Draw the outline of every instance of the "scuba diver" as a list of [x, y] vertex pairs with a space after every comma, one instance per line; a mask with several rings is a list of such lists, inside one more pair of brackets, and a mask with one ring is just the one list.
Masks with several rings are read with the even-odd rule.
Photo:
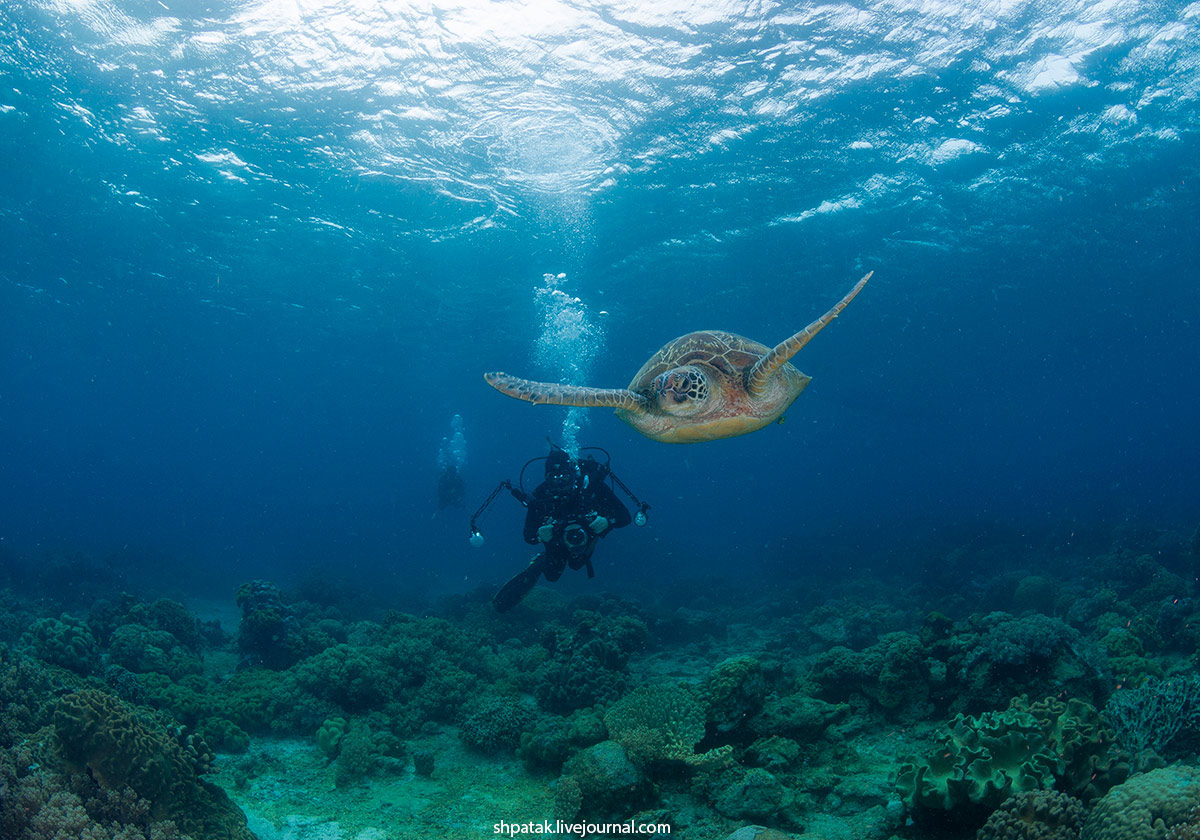
[[[532, 545], [543, 545], [543, 550], [532, 557], [528, 566], [508, 581], [492, 599], [497, 611], [504, 612], [517, 605], [543, 575], [549, 581], [556, 581], [568, 565], [573, 569], [587, 568], [588, 578], [595, 576], [591, 558], [599, 539], [633, 522], [644, 526], [649, 505], [637, 499], [610, 469], [608, 453], [597, 447], [585, 447], [605, 453], [603, 464], [590, 455], [585, 458], [574, 457], [553, 443], [549, 455], [531, 459], [522, 469], [517, 488], [508, 479], [501, 482], [470, 519], [470, 543], [477, 548], [484, 543], [476, 521], [501, 491], [506, 488], [527, 510], [523, 532], [524, 541]], [[530, 493], [524, 491], [524, 473], [532, 462], [545, 459], [544, 481]], [[634, 518], [613, 490], [614, 484], [626, 493], [638, 508]]]
[[461, 470], [466, 465], [467, 451], [463, 420], [459, 414], [455, 414], [451, 421], [451, 434], [442, 439], [438, 455], [438, 465], [440, 469], [437, 485], [437, 502], [439, 512], [449, 507], [463, 508], [465, 499], [465, 486]]
[[455, 465], [451, 463], [446, 465], [439, 477], [437, 485], [438, 503], [438, 509], [442, 510], [449, 507], [460, 508], [464, 507], [465, 488], [463, 479]]

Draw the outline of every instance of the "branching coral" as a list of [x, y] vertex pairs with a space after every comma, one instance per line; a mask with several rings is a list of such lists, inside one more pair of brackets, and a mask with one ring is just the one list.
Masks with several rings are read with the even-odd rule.
[[1192, 675], [1163, 680], [1151, 678], [1138, 688], [1123, 688], [1113, 693], [1104, 709], [1104, 716], [1115, 732], [1120, 743], [1136, 756], [1147, 749], [1164, 758], [1171, 756], [1172, 743], [1183, 733], [1200, 729], [1200, 676]]

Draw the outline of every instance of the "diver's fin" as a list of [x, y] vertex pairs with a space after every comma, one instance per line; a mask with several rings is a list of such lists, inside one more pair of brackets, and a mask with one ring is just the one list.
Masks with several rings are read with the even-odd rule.
[[861, 290], [873, 274], [873, 270], [859, 280], [849, 292], [825, 314], [792, 336], [777, 345], [765, 355], [747, 372], [746, 387], [749, 394], [755, 397], [762, 395], [770, 378], [782, 365], [786, 363], [819, 332], [836, 317]]
[[537, 555], [527, 567], [505, 583], [493, 598], [493, 604], [497, 612], [505, 612], [517, 605], [534, 586], [537, 582], [542, 573], [542, 564], [541, 555]]
[[583, 407], [609, 407], [639, 414], [644, 413], [649, 403], [647, 398], [627, 389], [605, 389], [539, 382], [518, 378], [499, 372], [490, 372], [483, 375], [489, 385], [508, 396], [535, 404], [546, 404]]

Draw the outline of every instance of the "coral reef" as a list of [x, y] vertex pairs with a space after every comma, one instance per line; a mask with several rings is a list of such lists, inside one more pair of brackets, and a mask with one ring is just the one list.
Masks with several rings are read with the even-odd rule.
[[722, 732], [728, 732], [742, 726], [746, 720], [761, 711], [768, 692], [768, 688], [761, 664], [756, 658], [742, 655], [725, 660], [716, 666], [706, 677], [702, 692], [709, 722]]
[[91, 632], [83, 622], [63, 612], [59, 619], [45, 618], [35, 621], [22, 637], [22, 642], [32, 655], [46, 662], [83, 674], [91, 673], [99, 664], [97, 645]]
[[608, 739], [576, 753], [565, 765], [562, 776], [557, 780], [559, 816], [566, 819], [573, 819], [582, 812], [590, 818], [618, 813], [622, 810], [648, 802], [653, 791], [651, 783], [620, 743]]
[[[1195, 673], [1200, 606], [1177, 591], [1182, 581], [1140, 550], [1119, 548], [1056, 572], [1054, 565], [1001, 568], [999, 549], [975, 558], [974, 578], [943, 574], [912, 583], [902, 598], [866, 578], [821, 590], [773, 593], [748, 601], [693, 584], [686, 605], [540, 590], [513, 614], [496, 615], [485, 592], [453, 595], [418, 616], [380, 606], [362, 611], [309, 581], [307, 599], [260, 580], [238, 590], [241, 625], [236, 638], [193, 616], [178, 600], [118, 594], [63, 614], [62, 605], [0, 595], [0, 801], [0, 835], [25, 840], [209, 840], [246, 840], [245, 821], [213, 781], [260, 808], [298, 759], [306, 769], [287, 807], [301, 809], [306, 796], [381, 803], [389, 817], [418, 818], [405, 798], [458, 810], [454, 827], [485, 798], [506, 805], [520, 791], [562, 819], [666, 820], [679, 836], [849, 838], [867, 840], [1200, 840], [1200, 689]], [[945, 562], [968, 564], [969, 556], [955, 548]]]
[[1162, 840], [1168, 828], [1186, 823], [1193, 809], [1200, 805], [1200, 768], [1179, 765], [1173, 767], [1156, 769], [1135, 777], [1115, 787], [1096, 803], [1086, 819], [1081, 836], [1082, 840]]
[[1074, 698], [1064, 703], [1052, 698], [1030, 704], [1024, 697], [1016, 698], [1005, 712], [985, 713], [977, 717], [958, 715], [930, 753], [920, 758], [912, 758], [901, 764], [896, 783], [903, 799], [918, 819], [936, 822], [943, 819], [933, 812], [958, 811], [956, 820], [969, 824], [1015, 795], [1057, 788], [1089, 802], [1129, 776], [1128, 755], [1113, 749], [1111, 735], [1092, 706]]
[[599, 703], [610, 702], [624, 693], [628, 686], [628, 665], [631, 654], [645, 646], [648, 631], [644, 622], [629, 616], [606, 616], [595, 612], [580, 610], [574, 614], [574, 628], [569, 631], [564, 630], [548, 635], [543, 643], [551, 656], [538, 670], [534, 693], [543, 709], [564, 714]]
[[138, 623], [128, 623], [115, 628], [109, 639], [109, 661], [134, 673], [163, 673], [173, 680], [178, 680], [186, 676], [201, 673], [202, 663], [198, 656], [180, 643], [174, 635], [164, 630], [156, 630]]
[[61, 751], [69, 766], [77, 772], [90, 774], [102, 788], [119, 791], [127, 786], [149, 802], [151, 817], [173, 821], [186, 833], [216, 840], [251, 840], [244, 816], [228, 799], [222, 791], [198, 778], [212, 758], [192, 743], [181, 741], [177, 736], [138, 718], [122, 702], [111, 696], [95, 690], [85, 690], [69, 694], [60, 699], [54, 713], [54, 729]]
[[729, 753], [727, 748], [700, 755], [695, 754], [694, 747], [705, 734], [705, 710], [691, 687], [683, 684], [643, 686], [615, 703], [604, 715], [604, 722], [612, 739], [621, 744], [633, 762], [643, 765], [659, 761], [674, 761], [695, 765], [704, 764]]
[[1113, 693], [1104, 708], [1103, 714], [1122, 746], [1141, 759], [1142, 763], [1151, 762], [1156, 758], [1167, 759], [1180, 757], [1176, 744], [1200, 734], [1200, 675], [1190, 674], [1167, 679], [1150, 678], [1136, 688], [1123, 688]]
[[1081, 801], [1061, 792], [1040, 790], [1016, 794], [991, 814], [976, 836], [976, 840], [1079, 840], [1084, 818], [1084, 806]]
[[844, 647], [835, 647], [818, 656], [809, 678], [818, 688], [818, 697], [833, 701], [852, 701], [860, 697], [858, 704], [879, 710], [899, 720], [912, 721], [928, 717], [934, 710], [929, 696], [937, 674], [944, 674], [944, 667], [939, 668], [917, 636], [907, 632], [893, 632], [886, 635], [875, 644], [860, 653]]
[[283, 603], [282, 595], [274, 584], [266, 581], [257, 580], [241, 585], [234, 598], [242, 613], [238, 633], [238, 647], [249, 660], [274, 669], [285, 668], [297, 662], [304, 654], [304, 644], [297, 621], [290, 608]]
[[468, 746], [487, 753], [514, 749], [520, 744], [522, 736], [535, 720], [536, 710], [528, 701], [513, 697], [491, 696], [476, 700], [464, 717], [459, 729], [461, 738]]
[[902, 763], [896, 784], [907, 805], [916, 811], [927, 809], [946, 811], [966, 806], [980, 806], [992, 811], [1013, 793], [1050, 788], [1053, 784], [1056, 758], [1038, 720], [1029, 713], [1010, 709], [1004, 712], [985, 713], [977, 717], [959, 714], [928, 755]]

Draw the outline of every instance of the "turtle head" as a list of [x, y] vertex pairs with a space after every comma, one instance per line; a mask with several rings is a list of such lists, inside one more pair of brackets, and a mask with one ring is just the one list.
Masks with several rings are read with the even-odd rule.
[[678, 416], [686, 416], [694, 414], [703, 408], [708, 397], [710, 389], [707, 375], [696, 366], [688, 365], [665, 371], [653, 380], [651, 397], [661, 411]]

